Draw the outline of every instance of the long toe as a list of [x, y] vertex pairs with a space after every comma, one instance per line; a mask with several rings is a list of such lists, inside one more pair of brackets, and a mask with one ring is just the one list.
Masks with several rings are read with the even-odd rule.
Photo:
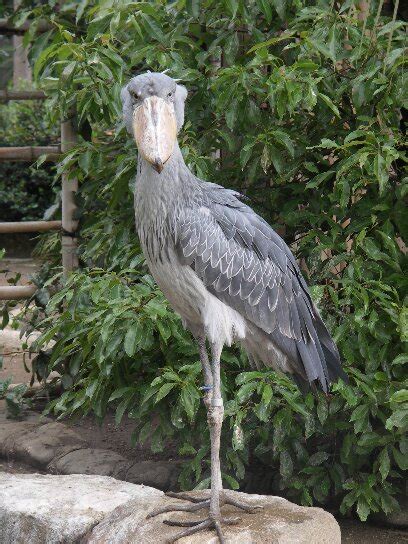
[[[211, 527], [214, 526], [214, 522], [209, 519], [202, 521], [196, 525], [190, 527], [183, 531], [168, 539], [167, 538], [166, 544], [173, 544], [183, 537], [191, 535]], [[225, 542], [221, 544], [225, 544]]]
[[225, 544], [225, 537], [224, 537], [221, 525], [219, 521], [215, 521], [214, 524], [215, 529], [218, 537], [219, 541], [220, 544]]
[[226, 504], [231, 505], [248, 513], [256, 513], [256, 511], [261, 509], [264, 507], [260, 505], [250, 505], [246, 503], [232, 498], [228, 496], [225, 496], [222, 501], [222, 504]]
[[188, 504], [184, 504], [176, 505], [178, 504], [163, 506], [165, 507], [158, 508], [150, 512], [145, 518], [148, 519], [164, 513], [167, 513], [175, 511], [191, 512], [195, 512], [201, 509], [209, 506], [210, 502], [209, 500], [205, 500], [198, 503]]
[[200, 524], [204, 521], [202, 519], [198, 520], [190, 520], [192, 521], [184, 520], [176, 520], [166, 519], [168, 520], [163, 520], [163, 523], [170, 526], [185, 527], [192, 527]]
[[180, 492], [174, 492], [170, 491], [165, 493], [165, 495], [172, 498], [176, 498], [181, 500], [185, 500], [194, 503], [199, 503], [204, 502], [202, 498], [195, 497], [190, 495], [191, 494]]

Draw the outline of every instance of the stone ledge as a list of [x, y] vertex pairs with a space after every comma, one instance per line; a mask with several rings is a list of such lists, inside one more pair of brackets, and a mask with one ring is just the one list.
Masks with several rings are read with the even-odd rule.
[[182, 461], [131, 461], [114, 451], [100, 448], [89, 448], [85, 440], [74, 431], [62, 423], [45, 418], [30, 412], [24, 421], [7, 420], [4, 415], [0, 413], [0, 456], [10, 460], [17, 460], [33, 467], [49, 471], [54, 474], [81, 474], [110, 476], [133, 483], [151, 486], [165, 491], [177, 489], [177, 483], [182, 465]]
[[[20, 544], [26, 542], [33, 544], [75, 544], [162, 544], [181, 529], [163, 524], [162, 520], [170, 517], [182, 519], [199, 519], [207, 514], [203, 511], [194, 515], [180, 512], [162, 515], [147, 520], [145, 515], [153, 509], [163, 505], [180, 504], [177, 499], [167, 497], [157, 489], [116, 480], [110, 477], [78, 475], [62, 476], [32, 474], [16, 475], [0, 473], [0, 543], [5, 544]], [[284, 499], [277, 497], [254, 495], [228, 491], [232, 495], [250, 504], [261, 505], [263, 509], [254, 514], [238, 513], [234, 507], [224, 507], [223, 514], [241, 518], [238, 525], [225, 527], [225, 536], [229, 544], [341, 544], [341, 539], [339, 526], [332, 515], [319, 508], [300, 507]], [[207, 531], [179, 540], [180, 544], [216, 544], [216, 538], [213, 532]], [[208, 498], [208, 490], [191, 493], [196, 497]]]

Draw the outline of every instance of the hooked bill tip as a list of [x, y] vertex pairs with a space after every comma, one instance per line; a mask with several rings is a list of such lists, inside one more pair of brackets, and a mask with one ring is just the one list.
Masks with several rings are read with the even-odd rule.
[[160, 159], [156, 159], [153, 164], [154, 169], [159, 173], [161, 173], [163, 169], [164, 166], [162, 161]]

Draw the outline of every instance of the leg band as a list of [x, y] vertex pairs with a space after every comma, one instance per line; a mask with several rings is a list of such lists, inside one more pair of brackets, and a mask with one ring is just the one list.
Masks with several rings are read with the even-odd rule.
[[212, 390], [213, 386], [211, 385], [205, 385], [201, 387], [200, 386], [200, 390], [207, 392]]

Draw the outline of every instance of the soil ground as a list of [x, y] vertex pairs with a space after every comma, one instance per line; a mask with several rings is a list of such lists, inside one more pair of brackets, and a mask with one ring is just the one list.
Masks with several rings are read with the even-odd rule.
[[148, 440], [144, 445], [138, 444], [132, 447], [132, 434], [136, 426], [134, 421], [124, 416], [119, 426], [116, 426], [113, 413], [108, 413], [105, 417], [103, 422], [100, 425], [92, 415], [87, 416], [79, 420], [62, 420], [62, 422], [77, 432], [80, 436], [86, 440], [91, 448], [97, 448], [108, 449], [116, 452], [131, 460], [139, 461], [152, 460], [172, 460], [177, 458], [176, 449], [169, 444], [166, 444], [165, 451], [155, 454], [151, 452]]
[[[113, 450], [130, 459], [144, 460], [153, 459], [162, 460], [175, 458], [175, 451], [171, 447], [161, 454], [152, 454], [148, 445], [132, 447], [131, 442], [131, 436], [135, 426], [133, 421], [124, 417], [119, 427], [115, 425], [113, 414], [108, 414], [103, 423], [99, 425], [93, 416], [89, 416], [77, 421], [64, 420], [65, 424], [69, 426], [86, 439], [91, 448], [101, 448]], [[364, 524], [354, 520], [338, 520], [341, 527], [343, 544], [408, 544], [408, 531], [387, 528]], [[0, 331], [0, 352], [5, 354], [4, 358], [3, 369], [0, 369], [0, 380], [13, 376], [13, 383], [28, 383], [31, 375], [25, 371], [23, 363], [24, 352], [21, 348], [21, 341], [19, 337], [19, 332], [7, 327], [4, 331]], [[20, 284], [27, 283], [29, 276], [38, 269], [39, 263], [31, 259], [3, 259], [0, 264], [0, 269], [8, 268], [13, 273], [19, 272], [23, 275], [19, 281]], [[34, 473], [39, 471], [21, 463], [0, 459], [0, 471], [12, 473]], [[0, 285], [7, 285], [5, 274], [0, 274]], [[0, 409], [4, 409], [4, 404], [0, 402]]]
[[342, 544], [408, 544], [408, 532], [400, 530], [387, 529], [362, 523], [354, 520], [338, 520], [341, 529], [342, 537]]

